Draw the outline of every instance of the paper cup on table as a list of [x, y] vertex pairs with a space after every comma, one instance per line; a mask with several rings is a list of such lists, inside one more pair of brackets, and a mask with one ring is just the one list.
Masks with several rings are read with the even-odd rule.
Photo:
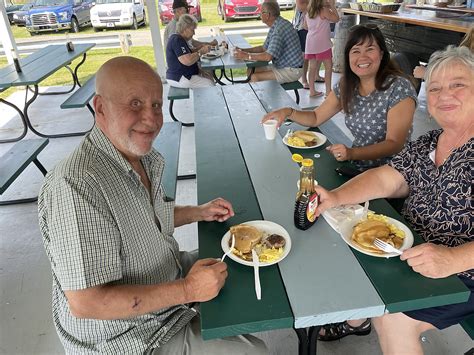
[[274, 140], [276, 136], [277, 126], [277, 121], [275, 120], [269, 120], [265, 122], [263, 124], [266, 140]]

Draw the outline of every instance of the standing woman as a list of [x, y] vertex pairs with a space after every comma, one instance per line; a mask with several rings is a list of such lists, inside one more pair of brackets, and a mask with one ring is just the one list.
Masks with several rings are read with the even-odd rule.
[[[297, 31], [301, 47], [302, 53], [303, 58], [304, 58], [305, 50], [306, 37], [308, 32], [305, 20], [306, 13], [309, 0], [296, 0], [295, 13], [293, 21], [293, 26]], [[307, 77], [308, 71], [308, 60], [304, 59], [303, 67], [303, 73], [301, 79], [304, 89], [309, 89], [308, 81]]]
[[308, 33], [306, 38], [305, 59], [309, 60], [309, 69], [310, 97], [317, 97], [324, 94], [315, 90], [314, 83], [319, 75], [319, 69], [322, 61], [325, 68], [325, 76], [324, 78], [326, 90], [326, 98], [331, 91], [332, 65], [332, 46], [330, 24], [332, 21], [334, 23], [339, 21], [339, 16], [335, 7], [334, 0], [310, 0], [306, 17], [306, 22], [308, 29]]
[[361, 170], [382, 165], [389, 161], [391, 156], [401, 151], [404, 146], [409, 139], [409, 133], [411, 129], [417, 100], [417, 94], [412, 84], [398, 68], [390, 60], [390, 55], [381, 31], [376, 27], [358, 25], [351, 28], [344, 51], [344, 69], [343, 76], [325, 101], [313, 111], [300, 111], [287, 107], [269, 113], [261, 120], [276, 119], [281, 124], [287, 117], [292, 120], [303, 125], [314, 127], [321, 125], [342, 110], [345, 115], [345, 123], [354, 137], [352, 147], [348, 147], [342, 144], [335, 144], [327, 148], [338, 161], [352, 160], [355, 165]]

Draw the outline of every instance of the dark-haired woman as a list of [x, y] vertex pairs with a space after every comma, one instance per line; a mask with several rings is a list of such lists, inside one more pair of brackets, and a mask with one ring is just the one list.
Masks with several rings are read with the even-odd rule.
[[327, 148], [338, 161], [352, 160], [361, 171], [387, 163], [391, 156], [401, 151], [409, 139], [417, 100], [417, 94], [411, 82], [390, 60], [390, 54], [387, 48], [384, 37], [378, 28], [359, 25], [352, 28], [344, 50], [344, 74], [324, 102], [313, 111], [300, 111], [289, 108], [283, 108], [269, 113], [261, 120], [276, 119], [281, 124], [287, 117], [292, 120], [303, 125], [314, 127], [318, 126], [331, 118], [341, 110], [345, 113], [345, 123], [355, 138], [352, 147], [348, 147], [342, 144], [335, 144]]

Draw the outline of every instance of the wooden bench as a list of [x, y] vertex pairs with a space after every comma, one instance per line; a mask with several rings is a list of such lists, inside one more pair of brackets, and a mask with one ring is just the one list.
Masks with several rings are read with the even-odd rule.
[[303, 89], [303, 85], [299, 81], [295, 81], [293, 82], [279, 84], [283, 87], [283, 89], [287, 91], [289, 90], [293, 90], [295, 94], [296, 102], [298, 105], [300, 101], [300, 95], [299, 97], [298, 89]]
[[177, 180], [190, 179], [196, 178], [196, 174], [184, 175], [178, 175], [178, 169], [182, 124], [179, 122], [166, 122], [163, 126], [158, 136], [152, 146], [165, 158], [165, 168], [163, 174], [162, 183], [166, 196], [170, 199], [174, 199], [176, 194], [176, 186]]
[[90, 106], [89, 102], [95, 94], [95, 74], [84, 84], [77, 90], [65, 101], [59, 106], [63, 109], [80, 108], [86, 106], [94, 117], [95, 115], [94, 109]]
[[169, 112], [171, 116], [172, 119], [177, 122], [181, 122], [182, 125], [186, 127], [190, 127], [194, 126], [194, 123], [186, 123], [181, 121], [176, 118], [173, 112], [173, 108], [174, 102], [175, 100], [188, 99], [189, 99], [189, 88], [179, 88], [171, 86], [169, 88], [167, 99], [168, 97], [169, 103]]
[[[47, 172], [43, 165], [38, 161], [37, 156], [46, 146], [49, 142], [49, 139], [35, 139], [31, 140], [22, 140], [18, 142], [0, 158], [0, 195], [4, 193], [15, 180], [27, 167], [32, 161], [45, 176]], [[12, 200], [0, 201], [0, 205], [6, 205], [33, 202], [37, 200], [37, 196], [36, 197], [28, 198]]]

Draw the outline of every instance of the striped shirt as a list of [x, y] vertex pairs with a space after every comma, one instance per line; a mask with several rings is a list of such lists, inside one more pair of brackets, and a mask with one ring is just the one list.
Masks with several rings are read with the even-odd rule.
[[167, 282], [182, 277], [178, 245], [172, 235], [174, 228], [174, 202], [165, 200], [161, 183], [164, 161], [161, 155], [153, 150], [141, 159], [151, 183], [151, 196], [140, 180], [139, 176], [99, 129], [95, 126], [71, 156], [60, 163], [47, 176], [38, 198], [39, 221], [45, 249], [52, 266], [53, 282], [53, 319], [59, 336], [67, 353], [106, 353], [111, 354], [140, 353], [165, 343], [195, 315], [195, 311], [184, 305], [165, 308], [152, 313], [127, 319], [109, 320], [79, 319], [71, 314], [64, 291], [83, 289], [105, 284], [149, 285]]

